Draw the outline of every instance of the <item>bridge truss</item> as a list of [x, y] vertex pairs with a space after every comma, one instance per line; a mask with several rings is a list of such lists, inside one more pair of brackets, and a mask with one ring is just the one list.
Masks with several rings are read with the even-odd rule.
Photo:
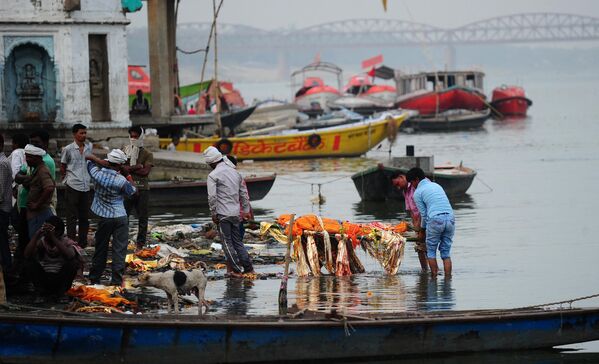
[[[496, 17], [475, 22], [456, 28], [445, 29], [424, 24], [400, 20], [378, 19], [358, 19], [339, 21], [292, 30], [265, 30], [243, 25], [219, 24], [219, 47], [230, 50], [263, 49], [332, 48], [344, 48], [364, 46], [377, 47], [427, 45], [457, 45], [499, 43], [521, 43], [599, 40], [599, 18], [570, 14], [548, 13], [525, 13]], [[192, 36], [200, 41], [207, 39], [211, 23], [186, 23], [178, 26], [178, 34], [186, 38]]]

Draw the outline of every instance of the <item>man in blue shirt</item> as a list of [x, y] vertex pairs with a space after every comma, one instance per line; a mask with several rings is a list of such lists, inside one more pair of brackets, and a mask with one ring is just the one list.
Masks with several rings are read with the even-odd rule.
[[422, 169], [418, 168], [413, 168], [408, 171], [406, 179], [416, 188], [414, 194], [414, 200], [421, 216], [421, 229], [420, 234], [425, 234], [426, 239], [427, 257], [431, 272], [432, 277], [436, 277], [438, 273], [438, 267], [436, 259], [436, 252], [438, 248], [443, 261], [445, 277], [451, 277], [452, 271], [452, 264], [450, 253], [453, 238], [455, 230], [455, 220], [452, 207], [442, 187], [426, 178]]
[[[137, 191], [131, 176], [123, 166], [127, 160], [125, 153], [117, 149], [113, 149], [108, 155], [107, 160], [102, 160], [93, 155], [86, 155], [88, 172], [95, 186], [95, 192], [91, 211], [99, 217], [98, 227], [95, 236], [95, 250], [89, 275], [90, 283], [95, 284], [99, 283], [102, 274], [106, 266], [110, 238], [112, 235], [112, 277], [110, 285], [122, 285], [125, 268], [125, 258], [128, 240], [128, 219], [124, 204], [124, 196], [132, 197]], [[105, 167], [100, 169], [96, 164]]]

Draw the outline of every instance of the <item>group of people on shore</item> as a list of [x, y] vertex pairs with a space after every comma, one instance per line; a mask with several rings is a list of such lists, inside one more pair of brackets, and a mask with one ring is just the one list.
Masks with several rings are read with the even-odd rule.
[[[60, 160], [60, 178], [64, 185], [63, 207], [66, 224], [57, 215], [56, 166], [54, 160], [48, 153], [49, 134], [41, 129], [28, 135], [17, 134], [12, 137], [12, 152], [8, 158], [0, 152], [0, 262], [8, 286], [21, 291], [25, 287], [38, 293], [60, 297], [68, 290], [77, 274], [82, 274], [82, 251], [88, 244], [90, 211], [96, 216], [98, 223], [94, 238], [94, 251], [88, 277], [89, 283], [99, 284], [106, 267], [110, 243], [112, 247], [111, 285], [122, 285], [129, 234], [129, 215], [136, 209], [139, 223], [136, 245], [139, 250], [146, 244], [149, 210], [149, 175], [153, 166], [153, 154], [143, 147], [143, 129], [137, 125], [128, 129], [129, 143], [121, 149], [112, 149], [104, 160], [93, 154], [92, 144], [87, 139], [87, 128], [80, 123], [72, 126], [73, 142], [63, 148]], [[216, 147], [209, 147], [204, 152], [205, 161], [213, 170], [207, 179], [209, 210], [218, 229], [226, 258], [228, 277], [240, 277], [254, 273], [252, 261], [243, 244], [243, 222], [252, 219], [248, 192], [244, 180], [236, 169], [236, 159], [222, 154]], [[412, 219], [419, 238], [415, 248], [423, 271], [429, 270], [434, 278], [438, 274], [437, 249], [441, 254], [445, 276], [451, 276], [452, 264], [450, 252], [455, 228], [455, 220], [450, 203], [442, 187], [426, 178], [422, 168], [413, 168], [406, 173], [398, 172], [393, 177], [393, 184], [404, 191], [406, 209]], [[9, 224], [13, 225], [18, 236], [14, 257], [9, 247]], [[0, 150], [4, 149], [4, 138], [0, 134]], [[92, 184], [94, 193], [92, 202]]]
[[[83, 264], [82, 253], [88, 242], [90, 211], [98, 218], [98, 226], [94, 238], [94, 253], [88, 279], [91, 283], [99, 283], [107, 263], [109, 244], [112, 237], [112, 274], [110, 285], [122, 285], [125, 266], [125, 257], [129, 234], [129, 216], [135, 208], [139, 222], [136, 248], [144, 248], [147, 233], [149, 190], [148, 177], [153, 165], [153, 154], [143, 147], [143, 128], [135, 126], [128, 129], [129, 143], [121, 149], [112, 149], [104, 160], [93, 154], [92, 145], [87, 139], [87, 128], [80, 123], [72, 126], [73, 142], [62, 149], [60, 160], [60, 178], [64, 185], [61, 215], [66, 218], [66, 227], [61, 217], [57, 216], [56, 166], [53, 158], [48, 154], [49, 134], [41, 129], [29, 135], [17, 134], [12, 137], [13, 149], [9, 157], [0, 152], [0, 251], [2, 270], [9, 290], [36, 292], [41, 295], [61, 297], [71, 285], [76, 275], [82, 273]], [[8, 228], [11, 223], [14, 227], [18, 237], [14, 256], [10, 253]], [[0, 134], [0, 148], [4, 148], [4, 139]], [[92, 203], [92, 184], [94, 192]]]

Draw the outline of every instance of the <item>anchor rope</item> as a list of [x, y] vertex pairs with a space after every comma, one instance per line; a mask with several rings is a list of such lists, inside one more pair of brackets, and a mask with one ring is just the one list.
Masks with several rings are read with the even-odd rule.
[[300, 179], [287, 178], [283, 176], [277, 176], [278, 179], [281, 179], [299, 183], [299, 184], [314, 185], [323, 185], [335, 182], [339, 180], [347, 178], [352, 176], [352, 174], [347, 174], [349, 175], [344, 175], [340, 177], [328, 181], [322, 182], [313, 182], [298, 180]]
[[547, 303], [528, 306], [518, 307], [520, 308], [515, 308], [512, 310], [519, 310], [535, 308], [551, 306], [567, 304], [571, 305], [575, 302], [599, 297], [599, 293], [596, 294], [579, 297], [567, 300], [560, 301]]

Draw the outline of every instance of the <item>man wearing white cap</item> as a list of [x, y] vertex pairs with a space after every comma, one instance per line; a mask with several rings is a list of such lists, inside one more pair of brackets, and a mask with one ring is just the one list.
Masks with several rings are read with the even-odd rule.
[[242, 207], [244, 220], [249, 218], [250, 205], [247, 189], [240, 174], [235, 170], [235, 165], [219, 152], [216, 148], [211, 146], [204, 151], [205, 162], [210, 165], [213, 170], [208, 177], [207, 185], [209, 206], [213, 222], [217, 224], [228, 265], [233, 271], [229, 274], [233, 277], [241, 277], [243, 273], [253, 273], [252, 261], [243, 244], [239, 229], [240, 217], [240, 201]]
[[[95, 192], [91, 210], [100, 218], [95, 236], [95, 250], [89, 275], [90, 283], [95, 284], [100, 282], [101, 275], [106, 267], [110, 237], [112, 236], [112, 272], [111, 285], [122, 285], [125, 266], [125, 258], [128, 240], [128, 220], [124, 205], [124, 197], [133, 196], [137, 191], [131, 176], [123, 166], [127, 162], [127, 157], [124, 152], [118, 149], [113, 149], [108, 155], [107, 160], [101, 160], [93, 155], [86, 156], [88, 172], [95, 185]], [[103, 166], [100, 170], [94, 162]]]
[[24, 149], [27, 165], [32, 168], [30, 179], [27, 186], [28, 190], [26, 208], [27, 206], [27, 218], [29, 237], [33, 236], [48, 218], [54, 214], [51, 208], [51, 201], [55, 188], [55, 183], [50, 171], [43, 161], [43, 157], [47, 152], [43, 149], [28, 143]]

